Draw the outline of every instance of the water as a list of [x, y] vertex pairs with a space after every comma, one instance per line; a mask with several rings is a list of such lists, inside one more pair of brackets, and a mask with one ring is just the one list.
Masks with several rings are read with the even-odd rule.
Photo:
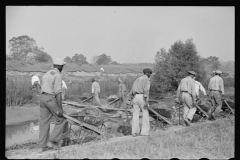
[[[39, 126], [37, 121], [31, 121], [29, 122], [27, 122], [16, 125], [9, 125], [4, 128], [6, 128], [5, 133], [5, 148], [16, 145], [16, 144], [20, 144], [28, 142], [37, 142], [39, 137], [39, 132], [38, 127], [35, 128], [38, 130], [31, 130], [31, 122], [35, 124], [33, 125], [35, 126]], [[50, 127], [50, 133], [51, 133], [54, 127], [54, 124], [51, 124]]]

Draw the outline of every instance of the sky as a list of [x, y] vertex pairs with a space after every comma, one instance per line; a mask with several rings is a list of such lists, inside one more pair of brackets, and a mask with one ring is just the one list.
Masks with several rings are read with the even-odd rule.
[[45, 52], [49, 54], [54, 58], [64, 58], [67, 56], [72, 57], [75, 53], [82, 54], [87, 57], [87, 61], [91, 63], [93, 56], [104, 54], [111, 56], [112, 60], [121, 63], [153, 63], [156, 53], [162, 48], [169, 50], [174, 43], [179, 40], [183, 42], [191, 38], [196, 46], [197, 51], [201, 57], [218, 56], [220, 61], [224, 61], [235, 60], [235, 7], [223, 7], [205, 6], [201, 7], [177, 6], [173, 7], [159, 6], [6, 6], [6, 53], [9, 54], [8, 42], [11, 38], [26, 35], [35, 39], [38, 47], [43, 47]]

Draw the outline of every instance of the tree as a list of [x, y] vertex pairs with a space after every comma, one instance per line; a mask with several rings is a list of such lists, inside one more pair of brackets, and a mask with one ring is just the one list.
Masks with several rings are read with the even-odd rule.
[[97, 65], [107, 65], [112, 61], [110, 56], [105, 55], [107, 54], [103, 54], [99, 56], [98, 57], [98, 58], [96, 62]]
[[219, 69], [220, 65], [221, 65], [219, 61], [219, 58], [215, 56], [211, 56], [207, 58], [208, 63], [211, 64], [211, 68], [214, 70], [215, 70]]
[[187, 71], [192, 70], [196, 72], [197, 74], [198, 81], [200, 81], [206, 77], [206, 73], [202, 64], [200, 60], [201, 60], [196, 50], [196, 48], [193, 42], [192, 43], [192, 39], [187, 39], [184, 44], [182, 41], [178, 41], [174, 43], [171, 47], [168, 52], [163, 48], [160, 49], [157, 53], [155, 57], [155, 64], [154, 71], [156, 74], [154, 78], [156, 82], [162, 89], [162, 91], [168, 92], [169, 91], [174, 91], [176, 90], [181, 79], [185, 77], [187, 75]]
[[64, 58], [64, 61], [67, 63], [72, 63], [72, 59], [68, 56]]
[[100, 56], [96, 55], [91, 59], [91, 61], [93, 65], [97, 65], [97, 61], [99, 57]]
[[[9, 56], [11, 59], [25, 62], [34, 61], [32, 60], [41, 62], [41, 60], [46, 61], [46, 57], [49, 60], [53, 59], [51, 58], [52, 57], [45, 52], [44, 53], [44, 48], [38, 48], [38, 47], [35, 40], [26, 35], [24, 35], [17, 37], [13, 37], [13, 38], [9, 40], [10, 55]], [[38, 58], [41, 57], [43, 58]]]
[[111, 65], [119, 65], [119, 63], [115, 61], [110, 62]]
[[79, 65], [88, 64], [87, 60], [86, 62], [86, 57], [84, 55], [80, 54], [78, 54], [76, 53], [72, 58], [72, 62]]

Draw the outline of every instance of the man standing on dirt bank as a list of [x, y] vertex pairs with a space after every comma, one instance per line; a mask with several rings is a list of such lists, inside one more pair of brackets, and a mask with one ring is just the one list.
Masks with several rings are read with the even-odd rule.
[[222, 72], [218, 70], [215, 72], [215, 76], [211, 78], [208, 86], [208, 90], [209, 94], [212, 104], [214, 107], [214, 108], [211, 113], [213, 117], [218, 114], [218, 113], [222, 111], [222, 99], [224, 99], [224, 86], [223, 79], [219, 76], [223, 73]]
[[[41, 152], [47, 149], [47, 147], [57, 149], [59, 149], [58, 143], [60, 142], [63, 137], [63, 133], [66, 128], [68, 125], [67, 120], [63, 117], [62, 98], [61, 94], [62, 90], [62, 79], [61, 72], [65, 63], [62, 59], [58, 58], [53, 61], [53, 68], [42, 76], [42, 93], [40, 103], [40, 115], [39, 136], [39, 145], [40, 149], [39, 152]], [[56, 120], [54, 129], [51, 134], [49, 139], [50, 124], [53, 117], [54, 116]]]
[[[132, 128], [132, 134], [134, 137], [138, 135], [146, 136], [149, 135], [150, 127], [149, 117], [148, 106], [149, 106], [148, 102], [149, 98], [150, 82], [150, 77], [152, 73], [152, 70], [148, 68], [147, 68], [143, 70], [144, 75], [136, 79], [133, 84], [132, 88], [129, 94], [132, 102], [133, 108]], [[139, 122], [139, 118], [140, 110], [142, 110], [142, 116], [143, 114], [142, 120], [142, 124], [141, 133], [140, 133]]]
[[187, 77], [182, 79], [178, 87], [177, 92], [177, 97], [178, 99], [182, 99], [183, 105], [184, 105], [183, 110], [183, 119], [186, 125], [189, 126], [190, 126], [190, 121], [192, 120], [193, 116], [194, 115], [196, 111], [196, 107], [192, 106], [195, 105], [196, 105], [196, 93], [195, 80], [192, 78], [197, 75], [196, 74], [194, 71], [188, 71], [188, 75]]
[[100, 87], [98, 82], [97, 82], [93, 77], [91, 81], [92, 83], [92, 94], [93, 98], [97, 103], [100, 107], [101, 106], [100, 99], [99, 100]]
[[123, 103], [124, 107], [125, 109], [126, 107], [126, 87], [124, 83], [123, 82], [119, 76], [118, 80], [119, 86], [119, 94], [118, 92], [119, 96], [119, 107], [120, 109]]

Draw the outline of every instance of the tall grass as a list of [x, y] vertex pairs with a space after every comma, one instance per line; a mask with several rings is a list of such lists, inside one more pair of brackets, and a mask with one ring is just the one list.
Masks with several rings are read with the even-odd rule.
[[34, 90], [30, 90], [29, 88], [31, 85], [31, 77], [27, 76], [8, 76], [8, 80], [6, 83], [6, 106], [20, 106], [27, 103], [32, 102], [36, 97], [34, 93]]
[[[6, 84], [6, 106], [20, 106], [29, 103], [36, 103], [37, 99], [36, 92], [33, 88], [33, 90], [30, 89], [31, 85], [31, 76], [8, 76], [8, 80]], [[76, 76], [74, 79], [69, 81], [67, 79], [66, 82], [68, 88], [66, 92], [66, 100], [69, 99], [77, 99], [81, 97], [85, 93], [91, 93], [91, 87], [92, 83], [90, 81], [86, 81], [84, 82], [80, 80], [82, 79], [76, 80]], [[99, 77], [95, 78], [98, 79], [100, 86], [101, 90], [100, 94], [100, 98], [104, 99], [111, 95], [117, 94], [118, 92], [118, 84], [117, 77]], [[123, 78], [123, 80], [126, 85], [128, 92], [129, 92], [135, 79], [134, 77], [125, 77], [127, 78]], [[41, 76], [40, 79], [41, 81]]]

